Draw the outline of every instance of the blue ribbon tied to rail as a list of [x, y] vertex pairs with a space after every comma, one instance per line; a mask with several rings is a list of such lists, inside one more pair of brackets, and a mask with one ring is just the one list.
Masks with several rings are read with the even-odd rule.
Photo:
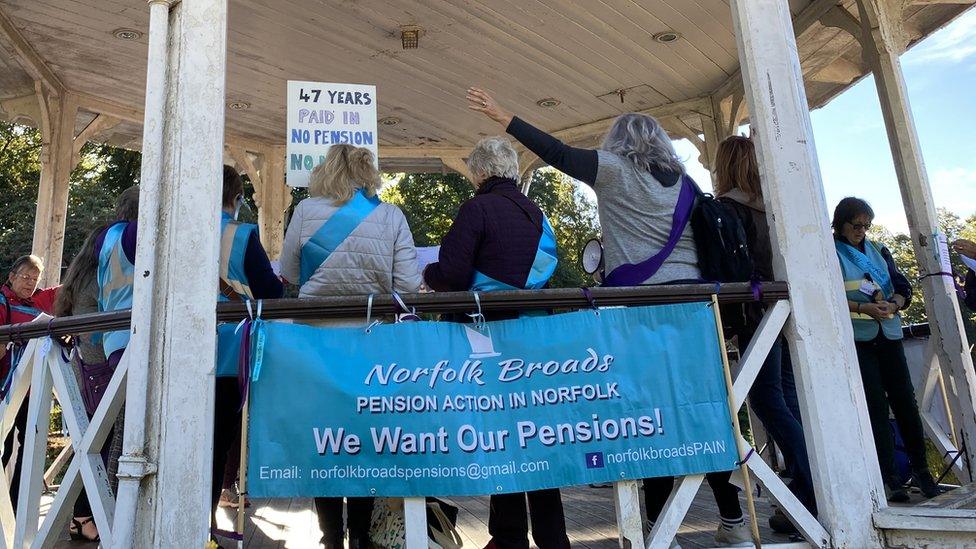
[[708, 302], [585, 311], [477, 324], [418, 322], [374, 326], [369, 332], [362, 328], [329, 328], [268, 321], [258, 328], [262, 348], [252, 347], [251, 365], [261, 362], [260, 375], [251, 377], [248, 475], [249, 493], [256, 497], [485, 495], [608, 481], [731, 470], [738, 462], [713, 311]]

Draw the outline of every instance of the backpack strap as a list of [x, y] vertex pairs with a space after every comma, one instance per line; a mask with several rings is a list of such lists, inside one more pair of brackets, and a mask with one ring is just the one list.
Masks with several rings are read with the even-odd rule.
[[681, 237], [693, 211], [698, 198], [703, 194], [691, 177], [686, 174], [682, 178], [679, 195], [672, 218], [672, 225], [668, 239], [662, 249], [646, 260], [635, 264], [622, 264], [607, 275], [604, 281], [603, 286], [631, 286], [640, 285], [656, 273], [673, 251]]

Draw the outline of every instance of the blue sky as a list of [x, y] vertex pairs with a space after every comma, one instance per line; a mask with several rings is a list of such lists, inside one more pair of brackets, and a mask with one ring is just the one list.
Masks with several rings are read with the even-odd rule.
[[[902, 62], [923, 155], [937, 206], [947, 208], [963, 217], [976, 213], [976, 64], [976, 9], [972, 9], [904, 54]], [[867, 77], [811, 115], [829, 211], [843, 196], [854, 195], [870, 201], [876, 213], [876, 222], [898, 232], [907, 232], [907, 226], [873, 78]], [[688, 141], [675, 142], [680, 155], [688, 163], [690, 173], [705, 187], [709, 181], [707, 173], [696, 160], [698, 152]]]

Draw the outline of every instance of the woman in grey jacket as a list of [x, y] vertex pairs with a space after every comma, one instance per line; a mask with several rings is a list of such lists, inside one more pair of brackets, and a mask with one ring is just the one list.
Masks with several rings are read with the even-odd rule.
[[[281, 258], [281, 273], [286, 280], [300, 285], [299, 297], [375, 294], [410, 293], [418, 291], [422, 281], [419, 271], [413, 239], [403, 213], [395, 206], [380, 202], [377, 194], [382, 182], [370, 150], [346, 145], [334, 145], [329, 150], [324, 161], [312, 172], [309, 187], [310, 197], [296, 206], [286, 233]], [[343, 549], [343, 497], [318, 497], [315, 502], [324, 548]], [[348, 498], [347, 521], [350, 549], [368, 548], [368, 534], [374, 498]], [[360, 325], [361, 319], [334, 321], [328, 325]]]
[[[309, 188], [309, 197], [296, 206], [286, 232], [281, 257], [281, 274], [289, 282], [300, 286], [299, 297], [376, 294], [397, 292], [410, 293], [418, 290], [422, 281], [417, 262], [414, 242], [405, 217], [397, 206], [380, 202], [377, 195], [381, 185], [380, 175], [374, 165], [373, 155], [368, 149], [345, 145], [334, 145], [328, 151], [325, 161], [312, 172]], [[323, 255], [322, 250], [333, 247], [331, 251]], [[340, 219], [332, 220], [341, 210]], [[353, 227], [351, 221], [359, 221]]]

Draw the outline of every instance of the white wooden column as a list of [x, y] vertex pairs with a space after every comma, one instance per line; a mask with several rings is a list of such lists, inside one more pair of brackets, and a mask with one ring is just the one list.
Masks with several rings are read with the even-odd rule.
[[78, 107], [77, 102], [73, 96], [65, 92], [54, 95], [47, 86], [37, 83], [37, 96], [40, 103], [42, 142], [40, 157], [41, 168], [31, 253], [42, 258], [45, 266], [40, 285], [46, 287], [56, 285], [60, 280], [63, 247], [69, 188], [69, 178], [74, 166], [74, 128]]
[[[132, 324], [133, 338], [127, 351], [130, 366], [124, 455], [120, 461], [120, 478], [117, 546], [122, 547], [202, 547], [209, 538], [214, 390], [215, 314], [224, 117], [227, 0], [196, 0], [174, 3], [151, 0], [151, 9], [140, 218]], [[128, 533], [123, 522], [132, 515], [120, 507], [131, 505], [134, 487], [139, 487], [135, 516]]]
[[[862, 40], [864, 56], [873, 72], [915, 253], [922, 274], [941, 272], [937, 246], [933, 236], [939, 229], [937, 214], [921, 152], [899, 57], [905, 48], [900, 25], [903, 3], [886, 0], [858, 0], [863, 35]], [[976, 377], [951, 277], [935, 275], [924, 278], [921, 283], [933, 345], [944, 375], [952, 381], [948, 384], [950, 405], [960, 445], [968, 449], [969, 459], [962, 459], [964, 480], [972, 481], [976, 472], [971, 469], [976, 463]]]
[[803, 422], [819, 509], [819, 517], [828, 530], [836, 547], [879, 547], [882, 543], [872, 523], [871, 513], [885, 504], [884, 494], [855, 355], [852, 330], [839, 269], [829, 228], [827, 211], [791, 19], [787, 0], [733, 0], [731, 5], [752, 125], [755, 133], [773, 244], [775, 277], [789, 282], [793, 313], [785, 329], [793, 355]]
[[285, 183], [285, 147], [274, 147], [262, 153], [261, 164], [259, 169], [260, 177], [260, 184], [255, 186], [255, 200], [258, 210], [258, 222], [261, 241], [270, 259], [277, 260], [281, 254], [286, 227], [285, 220], [286, 212], [292, 202], [291, 188]]

